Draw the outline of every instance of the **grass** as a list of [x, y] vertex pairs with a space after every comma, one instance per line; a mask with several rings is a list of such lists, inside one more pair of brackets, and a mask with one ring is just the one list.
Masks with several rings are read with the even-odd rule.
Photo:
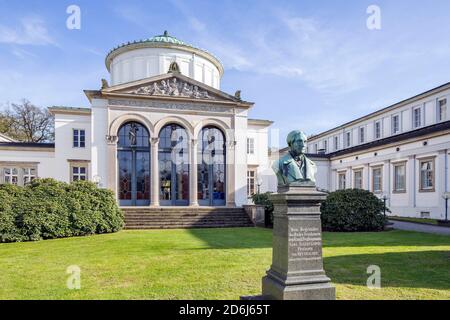
[[438, 221], [436, 219], [422, 218], [403, 217], [393, 216], [389, 216], [389, 219], [394, 220], [409, 222], [417, 223], [434, 225], [438, 225]]
[[[159, 230], [151, 231], [124, 231], [114, 234], [23, 243], [0, 244], [0, 299], [239, 299], [239, 296], [260, 294], [261, 279], [271, 262], [271, 230], [248, 228], [234, 229]], [[450, 237], [402, 231], [378, 233], [325, 233], [323, 254], [326, 272], [336, 286], [338, 299], [450, 299]], [[71, 265], [78, 265], [81, 269], [81, 290], [67, 290], [66, 285], [66, 268]], [[381, 269], [381, 289], [367, 289], [366, 284], [368, 275], [366, 271], [369, 265], [378, 265]]]

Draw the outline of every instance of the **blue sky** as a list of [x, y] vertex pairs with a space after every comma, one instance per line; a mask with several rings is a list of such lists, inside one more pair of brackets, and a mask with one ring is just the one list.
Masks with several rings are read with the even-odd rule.
[[[70, 106], [89, 106], [82, 89], [99, 89], [101, 78], [109, 78], [103, 60], [109, 50], [124, 42], [147, 38], [166, 31], [180, 39], [214, 53], [224, 64], [225, 74], [222, 80], [222, 90], [232, 94], [238, 89], [242, 90], [243, 99], [255, 102], [250, 117], [274, 120], [282, 138], [289, 130], [301, 128], [309, 134], [315, 134], [424, 91], [450, 81], [450, 2], [446, 0], [420, 1], [403, 0], [387, 1], [338, 1], [334, 0], [310, 1], [267, 1], [261, 0], [213, 1], [13, 1], [0, 0], [0, 103], [17, 102], [23, 97], [41, 106], [63, 105]], [[67, 30], [66, 25], [66, 8], [73, 3], [81, 8], [81, 30]], [[369, 30], [366, 26], [368, 6], [375, 4], [381, 8], [381, 30]]]

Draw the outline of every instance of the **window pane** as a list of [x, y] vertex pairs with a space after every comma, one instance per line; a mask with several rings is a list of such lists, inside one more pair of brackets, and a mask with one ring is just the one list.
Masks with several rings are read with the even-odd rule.
[[73, 147], [78, 147], [79, 145], [79, 134], [78, 130], [74, 130], [73, 133]]

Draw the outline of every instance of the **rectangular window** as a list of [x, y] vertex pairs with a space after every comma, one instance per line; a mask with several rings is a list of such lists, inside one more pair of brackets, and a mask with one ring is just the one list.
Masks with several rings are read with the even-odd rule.
[[392, 117], [392, 134], [396, 134], [400, 132], [400, 120], [399, 115], [396, 115]]
[[36, 169], [34, 168], [22, 168], [22, 173], [23, 185], [25, 185], [33, 181], [36, 177]]
[[377, 121], [376, 123], [375, 121], [374, 130], [374, 138], [376, 139], [380, 139], [381, 137], [381, 121]]
[[394, 164], [394, 192], [401, 193], [406, 192], [406, 166], [405, 162], [400, 164]]
[[247, 138], [247, 154], [254, 154], [255, 150], [254, 149], [254, 138]]
[[318, 145], [316, 144], [314, 144], [314, 153], [317, 154], [318, 152]]
[[447, 117], [447, 99], [443, 99], [438, 101], [438, 121], [445, 121]]
[[85, 148], [85, 130], [75, 129], [73, 131], [73, 147], [78, 148]]
[[339, 148], [339, 138], [340, 137], [336, 136], [334, 138], [334, 149], [336, 152]]
[[8, 184], [18, 185], [19, 183], [19, 169], [14, 167], [9, 167], [11, 168], [5, 168], [3, 169], [4, 175], [4, 182]]
[[339, 190], [343, 190], [346, 189], [346, 173], [339, 173], [338, 176], [338, 186]]
[[247, 173], [247, 193], [248, 197], [251, 197], [254, 193], [255, 195], [255, 190], [256, 174], [255, 170], [248, 170]]
[[37, 176], [37, 165], [29, 163], [19, 163], [15, 164], [9, 163], [0, 163], [0, 183], [5, 183], [23, 186], [29, 183], [34, 180]]
[[324, 153], [327, 153], [328, 148], [328, 144], [326, 143], [329, 141], [325, 140], [323, 144], [324, 148]]
[[359, 130], [359, 143], [361, 143], [361, 144], [365, 142], [365, 128], [363, 127], [362, 126]]
[[420, 161], [420, 191], [434, 191], [434, 160], [432, 159], [427, 159], [429, 160], [424, 160]]
[[354, 188], [357, 189], [362, 189], [363, 185], [362, 170], [356, 170], [358, 171], [354, 171]]
[[347, 134], [345, 135], [346, 139], [345, 138], [346, 147], [350, 147], [351, 145], [351, 133], [350, 131], [345, 133]]
[[420, 107], [413, 109], [413, 124], [414, 128], [418, 128], [420, 127], [422, 122], [421, 109]]
[[83, 180], [83, 181], [87, 180], [87, 168], [83, 166], [73, 166], [72, 169], [72, 181]]
[[374, 193], [381, 193], [382, 191], [382, 168], [380, 167], [376, 168], [373, 168], [372, 171], [372, 189]]

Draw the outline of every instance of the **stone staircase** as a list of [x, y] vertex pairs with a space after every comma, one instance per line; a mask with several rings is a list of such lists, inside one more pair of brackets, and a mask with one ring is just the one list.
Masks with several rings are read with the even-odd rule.
[[185, 228], [216, 228], [239, 227], [253, 227], [254, 225], [243, 208], [209, 207], [199, 207], [195, 208], [189, 207], [160, 207], [156, 208], [146, 207], [128, 207], [126, 208], [121, 208], [124, 213], [125, 219], [125, 229], [162, 229]]

